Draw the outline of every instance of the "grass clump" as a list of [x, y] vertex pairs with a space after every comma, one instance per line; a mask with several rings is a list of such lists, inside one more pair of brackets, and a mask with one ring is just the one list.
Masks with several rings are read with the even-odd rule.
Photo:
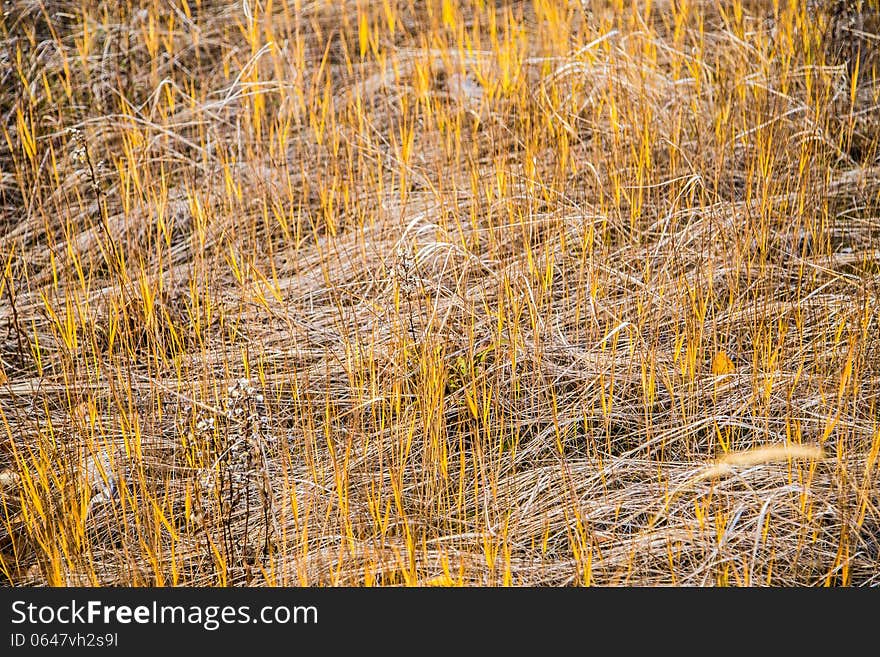
[[473, 0], [57, 1], [12, 3], [0, 20], [0, 268], [0, 578], [11, 585], [644, 585], [876, 585], [880, 562], [878, 298], [880, 189], [880, 7], [872, 0], [842, 2]]

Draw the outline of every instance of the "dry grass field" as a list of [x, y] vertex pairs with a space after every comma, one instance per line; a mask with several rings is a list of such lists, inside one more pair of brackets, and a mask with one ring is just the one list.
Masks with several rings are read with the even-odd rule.
[[875, 0], [235, 0], [12, 0], [0, 12], [0, 582], [16, 586], [526, 585], [819, 586], [880, 585], [880, 4]]

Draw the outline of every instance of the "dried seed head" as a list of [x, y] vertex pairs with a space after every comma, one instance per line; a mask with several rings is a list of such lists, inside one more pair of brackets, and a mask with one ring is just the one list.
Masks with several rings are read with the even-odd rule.
[[84, 147], [80, 146], [76, 146], [71, 152], [70, 158], [73, 164], [78, 167], [81, 167], [85, 165], [87, 161], [86, 151]]
[[10, 469], [4, 469], [0, 474], [0, 487], [4, 488], [13, 488], [17, 486], [20, 480], [20, 476], [17, 473]]
[[395, 261], [391, 269], [392, 280], [397, 284], [403, 293], [408, 294], [415, 290], [418, 280], [418, 275], [416, 269], [416, 260], [411, 250], [405, 244], [399, 243], [395, 251]]

